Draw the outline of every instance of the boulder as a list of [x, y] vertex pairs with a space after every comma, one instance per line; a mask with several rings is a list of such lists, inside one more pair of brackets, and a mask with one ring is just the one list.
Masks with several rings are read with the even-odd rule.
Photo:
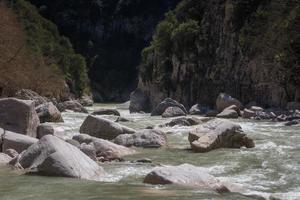
[[253, 111], [249, 109], [244, 109], [242, 116], [243, 118], [250, 119], [255, 117], [256, 115], [257, 114]]
[[145, 94], [144, 93], [141, 89], [136, 89], [135, 91], [131, 93], [130, 98], [130, 102], [129, 109], [130, 113], [137, 113], [141, 111], [148, 112], [150, 112], [150, 102], [149, 97]]
[[258, 112], [262, 112], [265, 110], [261, 107], [257, 106], [251, 106], [250, 109], [251, 111]]
[[79, 99], [79, 103], [83, 106], [85, 107], [89, 107], [93, 106], [94, 102], [92, 96], [89, 96], [85, 95], [83, 96]]
[[93, 144], [93, 143], [88, 144], [84, 143], [83, 142], [80, 146], [80, 150], [93, 160], [96, 161], [97, 161], [96, 149], [95, 148]]
[[13, 98], [3, 98], [5, 99], [0, 99], [0, 127], [1, 127], [6, 130], [34, 137], [36, 137], [36, 133], [37, 127], [38, 126], [40, 122], [37, 114], [35, 110], [35, 105], [33, 101], [25, 100], [21, 100]]
[[187, 114], [186, 108], [181, 104], [174, 100], [170, 98], [167, 98], [163, 101], [152, 111], [151, 116], [157, 116], [161, 115], [165, 112], [167, 108], [172, 107], [177, 107], [183, 111], [183, 113]]
[[4, 153], [0, 153], [0, 166], [7, 165], [12, 159], [13, 158], [8, 155]]
[[[192, 126], [197, 125], [202, 123], [204, 122], [200, 119], [195, 117], [181, 117], [173, 119], [171, 121], [164, 124], [159, 125], [159, 127], [166, 127], [183, 126]], [[205, 119], [204, 117], [203, 119]]]
[[39, 94], [31, 90], [27, 89], [22, 89], [18, 91], [17, 91], [14, 96], [15, 98], [25, 100], [30, 100], [34, 102], [35, 106], [39, 106], [39, 105], [47, 103], [49, 100], [45, 97], [40, 96]]
[[202, 168], [187, 164], [176, 166], [169, 166], [157, 167], [153, 169], [150, 173], [145, 176], [144, 183], [157, 185], [174, 184], [180, 186], [197, 188], [202, 189], [209, 189], [221, 193], [230, 192], [229, 188], [226, 187], [225, 184], [213, 176], [209, 174]]
[[163, 118], [168, 118], [182, 116], [186, 116], [186, 113], [184, 111], [177, 107], [168, 107], [164, 112], [162, 115]]
[[216, 101], [216, 107], [219, 112], [221, 112], [226, 108], [233, 105], [236, 105], [239, 110], [240, 108], [241, 110], [242, 106], [241, 102], [236, 99], [225, 93], [220, 93]]
[[91, 114], [94, 115], [111, 115], [120, 116], [119, 110], [118, 112], [116, 109], [110, 109], [100, 108], [102, 109], [98, 109]]
[[118, 135], [125, 134], [130, 134], [135, 133], [135, 130], [134, 130], [130, 128], [119, 124], [110, 120], [102, 118], [89, 115], [85, 120], [81, 126], [80, 129], [80, 133], [85, 133], [98, 138], [106, 139], [111, 140], [118, 136]]
[[2, 152], [3, 152], [9, 149], [13, 149], [20, 153], [25, 150], [33, 144], [37, 142], [38, 140], [38, 139], [24, 135], [16, 133], [11, 132], [6, 130], [2, 137]]
[[40, 139], [44, 136], [47, 135], [54, 135], [55, 130], [54, 130], [53, 126], [44, 124], [42, 124], [38, 126], [37, 131], [37, 138]]
[[133, 154], [136, 152], [135, 151], [126, 147], [113, 143], [109, 141], [90, 136], [86, 134], [79, 134], [81, 135], [77, 135], [73, 136], [73, 140], [75, 140], [82, 144], [85, 144], [92, 145], [95, 150], [96, 156], [99, 157], [103, 157], [107, 160], [111, 160], [118, 159], [122, 157], [128, 155]]
[[13, 158], [19, 155], [19, 154], [16, 150], [12, 149], [7, 149], [3, 152], [6, 154], [12, 158]]
[[286, 126], [292, 126], [300, 124], [300, 120], [291, 120], [293, 121], [289, 121], [284, 124]]
[[230, 119], [238, 118], [239, 115], [238, 114], [235, 110], [227, 109], [224, 110], [216, 116], [219, 118], [225, 118], [229, 119], [232, 118]]
[[36, 111], [40, 120], [41, 123], [50, 122], [64, 122], [64, 121], [59, 110], [57, 108], [52, 102], [48, 102], [50, 103], [45, 103], [40, 105], [36, 107]]
[[193, 130], [189, 134], [189, 141], [194, 152], [206, 152], [210, 151], [214, 149], [223, 148], [239, 148], [244, 146], [248, 148], [251, 148], [255, 146], [253, 140], [247, 137], [248, 136], [244, 133], [239, 125], [226, 121], [215, 119], [217, 120], [212, 120], [204, 124], [199, 125]]
[[59, 103], [57, 106], [57, 107], [59, 110], [59, 111], [63, 112], [67, 110], [70, 110], [75, 112], [84, 113], [88, 113], [88, 112], [79, 102], [75, 101], [66, 101], [62, 103]]
[[205, 106], [201, 106], [200, 104], [196, 104], [194, 105], [190, 108], [189, 113], [191, 115], [204, 115], [211, 111], [211, 109], [209, 109], [209, 108]]
[[28, 150], [24, 152], [19, 161], [20, 165], [25, 169], [30, 170], [37, 170], [36, 173], [43, 175], [49, 176], [70, 177], [74, 178], [100, 181], [105, 173], [103, 169], [94, 161], [87, 156], [76, 147], [52, 135], [48, 135], [43, 137], [40, 141], [31, 146]]
[[122, 145], [128, 147], [134, 146], [138, 147], [149, 148], [158, 148], [166, 145], [167, 143], [167, 138], [165, 133], [159, 130], [153, 129], [145, 129], [132, 134], [126, 134], [120, 135], [113, 140], [116, 144]]

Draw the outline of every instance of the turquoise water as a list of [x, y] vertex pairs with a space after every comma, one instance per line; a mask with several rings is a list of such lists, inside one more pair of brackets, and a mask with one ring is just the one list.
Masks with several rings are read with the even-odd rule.
[[[259, 199], [253, 197], [249, 197], [239, 194], [228, 194], [222, 195], [209, 191], [171, 186], [154, 186], [143, 184], [143, 177], [157, 165], [176, 165], [187, 163], [203, 167], [210, 173], [224, 181], [232, 182], [241, 186], [254, 194], [268, 198], [271, 194], [285, 199], [292, 200], [300, 199], [300, 127], [284, 127], [282, 123], [264, 122], [257, 122], [241, 120], [235, 120], [251, 138], [255, 139], [256, 147], [252, 149], [221, 149], [203, 154], [196, 154], [188, 150], [189, 144], [187, 138], [187, 133], [191, 127], [178, 127], [162, 129], [168, 133], [168, 146], [160, 149], [137, 149], [139, 153], [125, 158], [126, 162], [102, 164], [109, 175], [105, 178], [105, 182], [97, 182], [63, 178], [44, 177], [23, 175], [4, 167], [0, 168], [0, 200], [69, 200], [128, 199], [141, 199], [145, 200], [160, 199], [168, 200], [199, 199], [233, 200], [240, 199]], [[69, 112], [62, 114], [66, 123], [54, 125], [61, 132], [58, 136], [66, 138], [78, 133], [79, 126], [87, 115]], [[130, 115], [127, 110], [120, 110], [122, 116], [130, 119], [134, 122], [122, 123], [135, 129], [139, 129], [169, 121], [158, 117], [151, 117], [147, 114], [143, 115], [139, 114]], [[149, 158], [154, 162], [151, 164], [138, 164], [129, 162], [141, 158]], [[115, 107], [119, 105], [98, 105], [90, 109], [90, 112], [98, 107]], [[112, 115], [106, 118], [115, 119]]]

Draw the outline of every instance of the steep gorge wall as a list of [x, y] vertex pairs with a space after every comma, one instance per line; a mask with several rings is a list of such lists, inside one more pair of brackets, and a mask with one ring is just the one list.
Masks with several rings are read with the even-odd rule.
[[205, 0], [201, 1], [193, 0], [183, 0], [174, 11], [168, 13], [166, 17], [158, 26], [151, 45], [143, 50], [143, 60], [140, 68], [139, 87], [150, 99], [151, 105], [154, 106], [166, 97], [171, 97], [183, 103], [187, 106], [198, 103], [213, 107], [217, 96], [221, 92], [226, 92], [246, 103], [253, 101], [268, 107], [284, 107], [288, 101], [300, 101], [300, 2], [292, 0], [283, 1], [279, 0]]

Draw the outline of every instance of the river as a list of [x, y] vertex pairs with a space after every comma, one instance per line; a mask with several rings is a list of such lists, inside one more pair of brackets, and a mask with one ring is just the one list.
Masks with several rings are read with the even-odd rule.
[[[193, 127], [183, 127], [163, 128], [168, 134], [168, 147], [159, 149], [138, 149], [139, 154], [125, 157], [125, 162], [101, 164], [109, 174], [103, 182], [84, 181], [74, 179], [20, 175], [16, 172], [4, 167], [0, 168], [0, 200], [105, 200], [141, 200], [163, 199], [168, 200], [202, 199], [229, 200], [257, 199], [239, 194], [218, 194], [210, 191], [178, 187], [169, 185], [165, 186], [155, 186], [143, 184], [143, 177], [157, 165], [176, 165], [187, 163], [203, 167], [219, 179], [235, 183], [249, 190], [254, 194], [268, 198], [271, 194], [287, 200], [300, 200], [300, 126], [286, 127], [281, 123], [244, 120], [233, 120], [240, 124], [245, 132], [255, 141], [256, 147], [252, 149], [221, 149], [201, 154], [193, 153], [188, 150], [189, 144], [187, 138], [187, 132]], [[66, 112], [62, 114], [66, 123], [52, 124], [63, 132], [61, 137], [70, 137], [78, 132], [80, 126], [87, 115], [79, 113]], [[119, 110], [121, 115], [133, 121], [122, 123], [135, 129], [139, 129], [169, 121], [160, 117], [152, 117], [148, 114], [129, 114], [128, 110]], [[140, 158], [148, 158], [152, 160], [153, 164], [139, 164], [129, 162]], [[115, 104], [98, 104], [88, 109], [92, 111], [100, 107], [114, 108], [119, 106]], [[114, 115], [105, 117], [115, 119]]]

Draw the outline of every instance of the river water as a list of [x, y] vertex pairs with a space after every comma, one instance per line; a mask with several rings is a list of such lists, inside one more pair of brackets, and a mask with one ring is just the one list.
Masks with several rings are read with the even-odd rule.
[[[159, 199], [170, 200], [201, 199], [228, 200], [259, 199], [254, 197], [249, 197], [239, 194], [218, 194], [210, 191], [179, 187], [170, 185], [164, 186], [155, 186], [143, 184], [143, 177], [157, 165], [176, 165], [187, 163], [203, 167], [211, 174], [222, 180], [235, 183], [250, 191], [254, 194], [268, 198], [271, 195], [289, 200], [300, 200], [300, 126], [286, 127], [281, 123], [248, 121], [239, 119], [234, 121], [240, 124], [246, 133], [255, 140], [256, 147], [252, 149], [221, 149], [202, 154], [193, 153], [188, 150], [189, 144], [187, 138], [187, 132], [193, 127], [183, 127], [163, 128], [168, 134], [168, 147], [159, 149], [138, 149], [139, 154], [125, 157], [126, 162], [102, 164], [109, 175], [104, 182], [85, 181], [73, 179], [21, 175], [16, 172], [4, 167], [0, 169], [0, 200], [105, 200], [153, 200]], [[54, 124], [55, 127], [63, 132], [61, 137], [70, 137], [78, 132], [80, 126], [87, 115], [78, 113], [67, 112], [62, 114], [66, 123]], [[122, 116], [132, 120], [132, 122], [123, 122], [124, 125], [137, 129], [141, 129], [151, 125], [156, 125], [168, 121], [159, 117], [152, 117], [148, 114], [129, 114], [128, 110], [119, 110]], [[152, 160], [153, 164], [138, 164], [129, 162], [141, 158], [148, 158]], [[89, 109], [90, 112], [100, 107], [115, 108], [119, 105], [107, 104], [99, 104]], [[110, 119], [117, 118], [112, 116], [105, 116]]]

